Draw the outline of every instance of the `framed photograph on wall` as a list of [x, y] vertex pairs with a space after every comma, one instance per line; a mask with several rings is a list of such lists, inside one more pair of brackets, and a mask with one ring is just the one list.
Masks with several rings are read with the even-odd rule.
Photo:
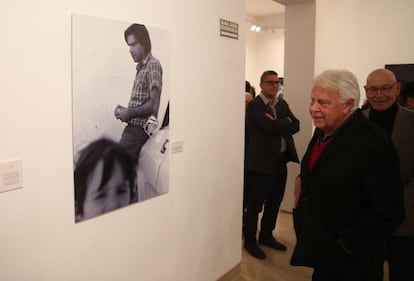
[[141, 201], [156, 197], [169, 192], [169, 40], [168, 31], [140, 23], [132, 23], [79, 14], [72, 14], [72, 93], [74, 178], [75, 200], [75, 221], [80, 222]]
[[412, 86], [414, 82], [414, 64], [387, 64], [386, 63], [385, 68], [390, 70], [395, 74], [397, 81], [401, 83], [401, 88], [399, 98], [399, 102], [404, 105], [407, 98], [408, 91], [412, 92]]

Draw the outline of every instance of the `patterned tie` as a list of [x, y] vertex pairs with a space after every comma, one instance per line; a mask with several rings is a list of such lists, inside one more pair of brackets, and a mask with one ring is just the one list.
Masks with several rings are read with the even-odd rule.
[[266, 113], [270, 114], [272, 117], [275, 117], [272, 106], [272, 105], [270, 102], [266, 104]]

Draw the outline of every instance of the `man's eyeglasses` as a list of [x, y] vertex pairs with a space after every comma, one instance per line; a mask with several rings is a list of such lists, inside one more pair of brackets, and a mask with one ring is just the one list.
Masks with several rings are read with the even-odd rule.
[[272, 86], [278, 86], [280, 82], [278, 81], [269, 80], [267, 81], [263, 81], [261, 82]]
[[372, 95], [376, 94], [379, 90], [381, 94], [386, 94], [390, 93], [392, 89], [396, 84], [395, 82], [394, 84], [390, 85], [385, 85], [378, 88], [379, 87], [370, 87], [364, 86], [366, 93]]

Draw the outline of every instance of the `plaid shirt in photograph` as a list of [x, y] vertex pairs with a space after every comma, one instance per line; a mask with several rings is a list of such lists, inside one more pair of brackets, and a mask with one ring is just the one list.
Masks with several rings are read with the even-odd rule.
[[[143, 104], [150, 99], [150, 92], [153, 87], [159, 88], [161, 93], [162, 87], [162, 68], [159, 60], [154, 57], [149, 52], [142, 62], [137, 64], [137, 71], [133, 86], [128, 108], [134, 108], [139, 106]], [[128, 124], [136, 126], [143, 126], [148, 118], [146, 117], [137, 117], [132, 119], [128, 121]]]

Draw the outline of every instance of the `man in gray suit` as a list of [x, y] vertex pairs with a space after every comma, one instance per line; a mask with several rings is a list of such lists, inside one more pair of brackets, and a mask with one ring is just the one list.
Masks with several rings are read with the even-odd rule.
[[364, 86], [369, 107], [368, 109], [364, 110], [364, 115], [370, 120], [384, 129], [391, 138], [399, 157], [401, 178], [404, 185], [405, 218], [402, 224], [397, 228], [388, 244], [388, 255], [390, 278], [391, 281], [413, 280], [414, 272], [414, 165], [414, 113], [400, 106], [396, 101], [400, 91], [400, 84], [396, 79], [394, 73], [386, 69], [377, 69], [368, 74], [366, 85]]

